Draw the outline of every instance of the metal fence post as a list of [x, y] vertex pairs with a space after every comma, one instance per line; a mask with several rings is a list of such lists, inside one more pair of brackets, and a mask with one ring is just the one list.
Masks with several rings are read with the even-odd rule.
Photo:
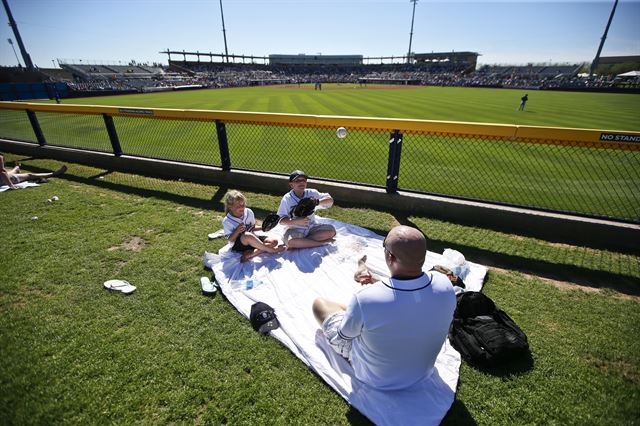
[[46, 140], [40, 126], [36, 116], [35, 112], [27, 109], [26, 112], [38, 142], [40, 146], [46, 145]]
[[389, 145], [389, 152], [387, 173], [386, 180], [386, 193], [393, 193], [397, 192], [400, 163], [401, 152], [403, 135], [401, 134], [399, 130], [395, 130], [390, 136]]
[[116, 130], [113, 119], [112, 117], [106, 114], [102, 114], [104, 119], [104, 120], [110, 140], [113, 150], [115, 156], [122, 156], [122, 151], [118, 136]]
[[216, 119], [216, 127], [219, 147], [220, 151], [221, 163], [222, 170], [227, 171], [231, 170], [231, 164], [228, 143], [225, 123]]

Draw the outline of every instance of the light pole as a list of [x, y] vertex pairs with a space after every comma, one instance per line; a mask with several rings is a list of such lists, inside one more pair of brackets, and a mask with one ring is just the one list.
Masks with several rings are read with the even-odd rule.
[[[13, 29], [14, 36], [21, 52], [22, 57], [25, 62], [25, 67], [29, 70], [33, 70], [34, 66], [32, 61], [23, 43], [16, 23], [10, 10], [9, 5], [7, 0], [2, 0], [7, 16], [9, 20], [9, 25]], [[12, 46], [13, 48], [13, 44], [11, 41]], [[15, 48], [14, 51], [15, 54]]]
[[228, 64], [229, 60], [228, 51], [227, 45], [226, 34], [225, 24], [224, 21], [223, 9], [222, 4], [222, 0], [219, 0], [221, 13], [222, 22], [223, 34], [224, 41], [225, 47], [225, 55], [226, 61]]
[[590, 78], [596, 72], [600, 59], [600, 55], [606, 39], [608, 32], [610, 26], [615, 13], [616, 8], [619, 0], [615, 0], [613, 7], [611, 12], [600, 43], [595, 57], [591, 64], [589, 76]]
[[23, 67], [22, 66], [15, 50], [15, 48], [13, 42], [11, 38], [7, 38], [8, 42], [11, 46], [15, 56], [18, 63], [19, 67]]
[[413, 3], [413, 10], [412, 17], [410, 34], [409, 49], [407, 55], [407, 63], [411, 63], [411, 50], [413, 31], [416, 4], [418, 0], [411, 0], [409, 1]]

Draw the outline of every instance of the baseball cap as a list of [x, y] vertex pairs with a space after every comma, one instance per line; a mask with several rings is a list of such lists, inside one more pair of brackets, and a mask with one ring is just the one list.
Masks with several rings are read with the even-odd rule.
[[280, 325], [273, 308], [267, 304], [262, 302], [257, 302], [251, 306], [250, 319], [251, 324], [254, 330], [266, 335], [270, 331], [279, 328]]
[[299, 176], [308, 177], [304, 172], [305, 171], [298, 170], [296, 170], [292, 172], [289, 177], [289, 182], [291, 182], [294, 180]]

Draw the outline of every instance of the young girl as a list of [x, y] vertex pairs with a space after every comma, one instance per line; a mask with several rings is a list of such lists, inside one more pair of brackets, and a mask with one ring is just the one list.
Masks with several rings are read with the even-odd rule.
[[249, 259], [264, 252], [273, 253], [279, 253], [287, 249], [285, 246], [278, 246], [278, 242], [276, 239], [264, 236], [257, 236], [252, 232], [262, 228], [255, 226], [255, 216], [251, 209], [246, 207], [246, 197], [238, 191], [232, 190], [225, 195], [225, 216], [222, 222], [225, 235], [233, 246], [232, 251], [242, 252], [241, 262], [245, 262]]

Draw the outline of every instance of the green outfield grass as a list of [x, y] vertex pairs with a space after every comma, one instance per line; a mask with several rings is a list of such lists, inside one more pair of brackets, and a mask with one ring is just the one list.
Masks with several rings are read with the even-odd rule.
[[[640, 157], [637, 152], [516, 143], [467, 137], [405, 134], [398, 187], [404, 189], [635, 221], [640, 220]], [[279, 86], [189, 91], [74, 99], [67, 102], [118, 106], [224, 110], [406, 118], [626, 130], [640, 130], [640, 95], [532, 91], [525, 112], [516, 111], [522, 91], [500, 89], [382, 86], [360, 87], [356, 85], [325, 85], [324, 91], [314, 91], [311, 86]], [[299, 128], [226, 123], [232, 167], [283, 173], [299, 168], [316, 177], [384, 186], [386, 181], [389, 136], [384, 132], [352, 130], [344, 141], [336, 138], [334, 128]], [[114, 117], [123, 152], [130, 154], [217, 165], [221, 163], [214, 124], [208, 123]], [[37, 113], [42, 129], [51, 144], [106, 151], [112, 150], [101, 116]], [[36, 141], [25, 113], [4, 111], [1, 136]]]
[[[78, 99], [69, 100], [70, 103], [196, 109], [293, 113], [327, 115], [379, 117], [478, 122], [560, 127], [640, 131], [640, 96], [631, 94], [615, 94], [480, 88], [377, 86], [361, 87], [351, 84], [323, 85], [323, 91], [314, 91], [308, 84], [301, 87], [278, 86], [171, 92]], [[526, 92], [530, 95], [525, 111], [517, 112], [521, 96]]]

